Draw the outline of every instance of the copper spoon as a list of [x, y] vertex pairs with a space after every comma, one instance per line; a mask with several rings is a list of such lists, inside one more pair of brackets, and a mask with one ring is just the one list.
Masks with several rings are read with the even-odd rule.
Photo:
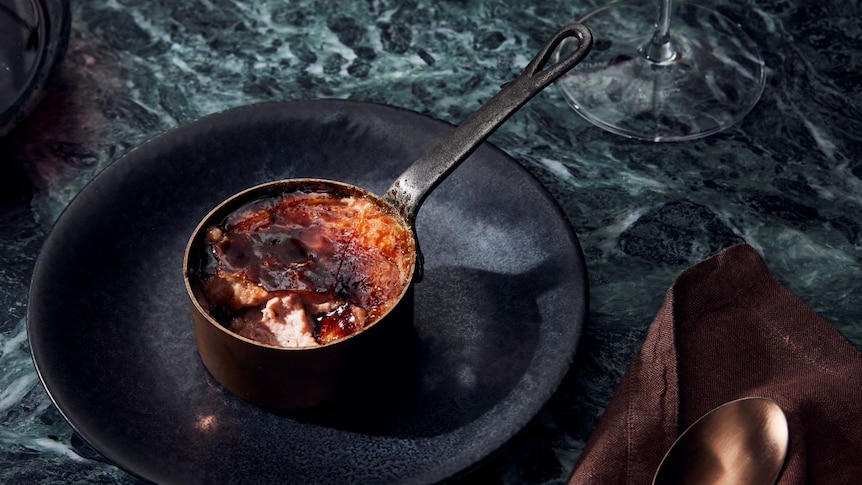
[[720, 485], [741, 484], [774, 484], [783, 466], [788, 449], [789, 431], [786, 418], [780, 407], [770, 399], [754, 397], [731, 401], [712, 410], [689, 427], [673, 444], [663, 459], [653, 480], [653, 485], [680, 484]]

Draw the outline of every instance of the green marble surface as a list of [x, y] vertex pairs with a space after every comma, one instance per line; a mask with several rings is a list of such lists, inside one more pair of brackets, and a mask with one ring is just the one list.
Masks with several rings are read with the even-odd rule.
[[[65, 206], [86, 183], [125, 152], [167, 129], [226, 108], [267, 100], [322, 98], [349, 98], [399, 106], [456, 124], [520, 71], [545, 40], [558, 27], [603, 3], [596, 1], [450, 0], [431, 2], [415, 0], [189, 1], [76, 0], [69, 48], [58, 78], [38, 110], [0, 143], [0, 483], [135, 483], [139, 481], [106, 462], [71, 430], [49, 400], [30, 361], [25, 328], [28, 283], [41, 244]], [[590, 274], [591, 310], [580, 350], [559, 391], [526, 429], [464, 480], [469, 482], [550, 484], [564, 482], [673, 280], [681, 270], [734, 241], [746, 240], [762, 254], [777, 278], [861, 349], [859, 306], [862, 290], [862, 63], [862, 10], [857, 0], [723, 0], [705, 2], [741, 24], [761, 48], [768, 69], [766, 90], [758, 105], [736, 128], [698, 141], [664, 144], [633, 141], [602, 131], [576, 116], [553, 87], [538, 95], [490, 139], [538, 177], [560, 203], [582, 241]]]

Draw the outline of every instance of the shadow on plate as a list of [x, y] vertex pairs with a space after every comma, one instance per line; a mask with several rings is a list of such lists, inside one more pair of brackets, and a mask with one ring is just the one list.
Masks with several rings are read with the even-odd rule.
[[463, 426], [490, 410], [514, 390], [523, 377], [534, 355], [538, 343], [541, 318], [536, 301], [542, 293], [553, 287], [559, 277], [551, 261], [547, 262], [525, 273], [512, 275], [460, 267], [440, 267], [427, 271], [422, 282], [423, 297], [416, 302], [416, 322], [406, 339], [409, 358], [395, 376], [361, 398], [326, 409], [290, 414], [291, 418], [319, 425], [365, 434], [415, 438], [441, 435]]

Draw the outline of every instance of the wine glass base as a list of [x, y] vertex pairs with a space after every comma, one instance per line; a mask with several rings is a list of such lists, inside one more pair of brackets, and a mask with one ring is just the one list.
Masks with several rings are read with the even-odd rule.
[[[556, 83], [567, 102], [584, 118], [603, 129], [628, 137], [652, 141], [681, 141], [703, 137], [724, 130], [744, 117], [759, 100], [765, 85], [765, 67], [756, 45], [737, 24], [714, 10], [688, 2], [675, 2], [671, 14], [671, 38], [676, 56], [669, 62], [653, 62], [642, 53], [654, 33], [647, 27], [655, 24], [657, 13], [656, 4], [624, 2], [606, 5], [578, 20], [590, 29], [595, 39], [594, 46], [588, 57]], [[575, 47], [574, 42], [566, 42], [558, 49], [558, 59]]]

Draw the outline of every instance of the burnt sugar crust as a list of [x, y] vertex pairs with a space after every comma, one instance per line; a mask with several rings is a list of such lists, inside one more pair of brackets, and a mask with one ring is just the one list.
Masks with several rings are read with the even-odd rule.
[[194, 287], [197, 300], [210, 315], [232, 331], [242, 336], [268, 345], [289, 348], [325, 345], [358, 332], [384, 315], [399, 299], [412, 274], [415, 255], [415, 246], [411, 230], [394, 217], [383, 203], [362, 194], [334, 190], [318, 191], [296, 190], [262, 198], [247, 203], [231, 213], [221, 223], [207, 227], [205, 240], [212, 263], [198, 275]]

